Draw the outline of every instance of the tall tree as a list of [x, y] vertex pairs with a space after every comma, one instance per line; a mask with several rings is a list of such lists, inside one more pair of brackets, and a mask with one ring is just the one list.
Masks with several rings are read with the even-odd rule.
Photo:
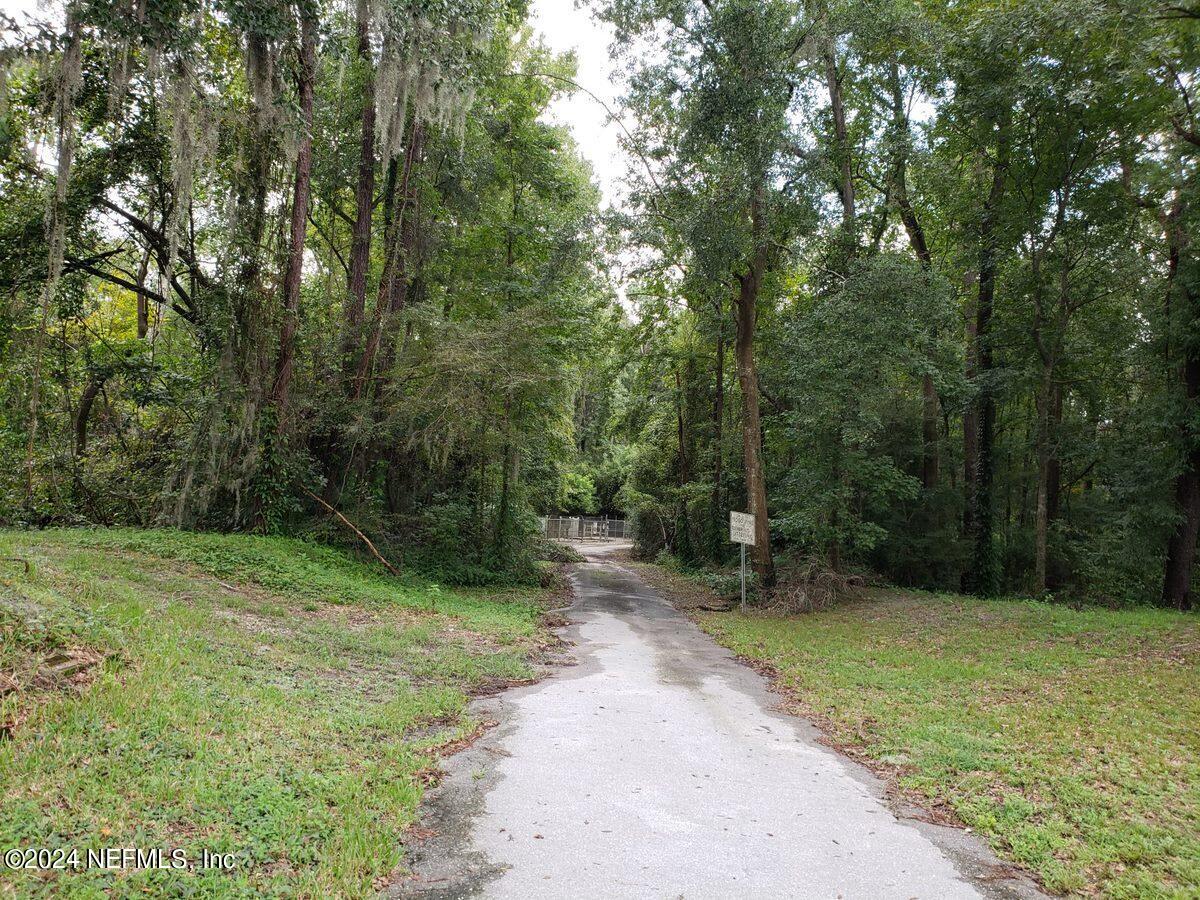
[[298, 126], [301, 131], [295, 165], [287, 269], [283, 282], [283, 305], [277, 361], [271, 399], [275, 405], [280, 431], [286, 427], [290, 389], [294, 373], [295, 342], [298, 322], [305, 244], [307, 234], [311, 184], [314, 87], [317, 52], [317, 23], [314, 9], [301, 8], [300, 13], [300, 42], [297, 66], [297, 92], [299, 100], [300, 120]]
[[642, 159], [664, 159], [663, 176], [671, 186], [664, 192], [652, 173], [641, 198], [645, 209], [657, 225], [680, 234], [686, 259], [664, 260], [668, 265], [681, 264], [693, 275], [729, 285], [735, 329], [734, 351], [741, 398], [743, 464], [747, 504], [755, 519], [754, 570], [761, 585], [772, 587], [775, 579], [769, 512], [756, 342], [764, 306], [769, 302], [773, 276], [782, 262], [781, 251], [803, 228], [809, 207], [796, 176], [806, 161], [790, 116], [802, 76], [807, 21], [792, 3], [702, 0], [698, 3], [637, 5], [620, 2], [601, 4], [601, 15], [614, 24], [629, 52], [665, 61], [640, 66], [629, 101], [639, 121]]
[[[376, 138], [376, 99], [374, 62], [371, 43], [371, 7], [368, 0], [355, 0], [355, 61], [361, 80], [362, 103], [357, 180], [355, 187], [355, 212], [352, 229], [347, 278], [347, 293], [344, 309], [343, 363], [348, 375], [353, 364], [353, 355], [366, 306], [367, 281], [370, 267], [373, 211], [375, 202]], [[357, 382], [347, 380], [347, 388], [352, 391]]]

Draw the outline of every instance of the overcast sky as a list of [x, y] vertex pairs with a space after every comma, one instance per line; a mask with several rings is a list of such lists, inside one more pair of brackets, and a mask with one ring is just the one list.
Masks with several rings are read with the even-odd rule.
[[[579, 61], [578, 83], [605, 101], [613, 111], [618, 110], [619, 86], [614, 83], [614, 68], [609, 58], [608, 48], [612, 40], [611, 29], [594, 21], [589, 10], [576, 8], [574, 0], [534, 0], [531, 6], [531, 21], [534, 28], [542, 34], [548, 46], [558, 52], [575, 51]], [[618, 144], [618, 126], [608, 121], [606, 111], [594, 100], [579, 90], [571, 96], [559, 98], [551, 109], [554, 120], [572, 129], [582, 153], [591, 162], [607, 204], [615, 203], [620, 193], [618, 184], [625, 172], [625, 160]]]

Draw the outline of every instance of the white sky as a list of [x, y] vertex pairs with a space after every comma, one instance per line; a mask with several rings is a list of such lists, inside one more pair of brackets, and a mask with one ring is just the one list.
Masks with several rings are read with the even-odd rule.
[[[595, 21], [589, 10], [576, 8], [575, 0], [533, 0], [530, 11], [530, 21], [549, 47], [558, 52], [575, 51], [578, 59], [578, 83], [605, 101], [614, 112], [620, 113], [618, 100], [621, 90], [616, 71], [609, 57], [608, 49], [613, 37], [611, 28]], [[551, 108], [552, 120], [571, 129], [583, 155], [592, 165], [606, 205], [617, 205], [622, 194], [620, 184], [626, 170], [626, 160], [618, 141], [619, 126], [611, 121], [601, 105], [581, 91], [575, 91], [572, 95], [560, 97]]]
[[20, 24], [24, 22], [25, 14], [42, 12], [42, 4], [37, 0], [0, 0], [0, 12], [12, 17]]

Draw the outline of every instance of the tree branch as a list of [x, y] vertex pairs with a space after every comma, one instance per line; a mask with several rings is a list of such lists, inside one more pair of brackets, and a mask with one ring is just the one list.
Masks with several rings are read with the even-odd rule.
[[396, 576], [401, 576], [401, 572], [385, 558], [381, 554], [367, 536], [360, 530], [346, 517], [321, 497], [306, 488], [301, 487], [302, 491], [312, 499], [316, 501], [329, 512], [335, 516], [348, 527], [364, 542], [371, 552], [385, 567], [391, 573]]
[[112, 273], [96, 267], [88, 260], [67, 256], [65, 260], [64, 271], [82, 271], [115, 285], [124, 288], [149, 299], [160, 305], [168, 306], [190, 323], [194, 325], [197, 321], [197, 316], [193, 309], [186, 308], [168, 299], [154, 290], [137, 284]]

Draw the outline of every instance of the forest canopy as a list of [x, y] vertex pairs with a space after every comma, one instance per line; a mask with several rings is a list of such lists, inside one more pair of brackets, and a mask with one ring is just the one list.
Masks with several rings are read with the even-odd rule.
[[573, 59], [550, 52], [531, 29], [524, 0], [71, 0], [37, 17], [0, 17], [0, 518], [10, 525], [113, 524], [279, 532], [352, 542], [345, 520], [400, 558], [471, 581], [527, 573], [538, 513], [628, 515], [643, 555], [667, 552], [694, 566], [729, 563], [728, 511], [755, 513], [754, 578], [764, 592], [811, 566], [922, 587], [1190, 607], [1200, 518], [1200, 311], [1196, 235], [1198, 8], [1153, 0], [871, 0], [593, 0], [583, 5], [614, 30], [613, 59], [628, 74], [622, 108], [595, 113], [620, 130], [630, 164], [626, 202], [604, 212], [588, 163], [547, 110], [556, 97], [577, 90]]

